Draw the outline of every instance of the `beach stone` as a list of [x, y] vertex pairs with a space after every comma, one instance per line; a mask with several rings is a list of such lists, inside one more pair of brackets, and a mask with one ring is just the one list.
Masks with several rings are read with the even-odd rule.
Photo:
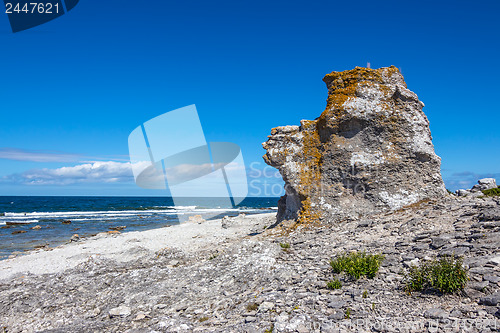
[[206, 221], [205, 220], [201, 215], [195, 215], [193, 216], [189, 216], [188, 221], [189, 222], [197, 223], [200, 224]]
[[21, 234], [27, 233], [27, 231], [23, 230], [18, 230], [13, 232], [12, 231], [12, 235]]
[[365, 219], [363, 220], [358, 223], [358, 227], [365, 228], [365, 227], [369, 227], [372, 223], [372, 221], [370, 220]]
[[345, 313], [340, 311], [336, 311], [338, 312], [335, 312], [329, 316], [327, 317], [330, 319], [336, 321], [343, 320], [345, 317]]
[[496, 256], [498, 257], [495, 257], [491, 259], [490, 260], [488, 263], [495, 264], [493, 265], [500, 266], [500, 256]]
[[148, 312], [139, 311], [136, 315], [136, 318], [135, 316], [134, 321], [139, 321], [143, 320], [147, 318], [151, 318], [151, 317]]
[[126, 229], [126, 226], [118, 226], [116, 227], [111, 227], [108, 229], [112, 230], [119, 231]]
[[75, 242], [79, 240], [80, 238], [81, 237], [77, 234], [73, 234], [71, 238], [70, 239], [71, 242]]
[[442, 247], [450, 242], [450, 237], [433, 237], [431, 243], [431, 247], [435, 249], [438, 249]]
[[440, 308], [432, 308], [430, 309], [429, 309], [424, 312], [424, 316], [425, 318], [438, 319], [445, 319], [449, 317], [449, 315], [447, 312]]
[[416, 94], [407, 88], [403, 77], [397, 68], [392, 66], [378, 69], [372, 69], [357, 67], [352, 70], [327, 74], [323, 79], [328, 89], [327, 109], [315, 120], [302, 120], [299, 126], [285, 126], [273, 128], [267, 141], [262, 146], [267, 150], [263, 160], [269, 165], [278, 169], [285, 183], [285, 194], [278, 203], [278, 221], [299, 219], [305, 221], [321, 218], [330, 221], [353, 219], [378, 212], [396, 210], [425, 199], [444, 197], [446, 192], [440, 171], [440, 158], [435, 154], [428, 120], [422, 110], [423, 106]]
[[500, 207], [493, 207], [483, 210], [479, 217], [479, 220], [482, 221], [500, 221]]
[[346, 304], [346, 302], [342, 300], [334, 300], [328, 303], [328, 307], [335, 309], [339, 309], [345, 306]]
[[484, 178], [479, 180], [478, 179], [478, 184], [474, 185], [471, 190], [473, 192], [486, 190], [490, 189], [495, 188], [497, 187], [496, 182], [497, 181], [493, 178]]
[[492, 283], [496, 283], [500, 282], [500, 277], [497, 275], [492, 275], [488, 274], [483, 276], [483, 280], [488, 281]]
[[108, 234], [120, 234], [120, 232], [116, 230], [111, 230], [106, 233]]
[[42, 229], [42, 227], [38, 225], [30, 228], [30, 229], [34, 230], [38, 230]]
[[497, 292], [488, 296], [482, 297], [480, 300], [480, 304], [482, 304], [490, 306], [495, 306], [500, 303], [500, 292]]
[[64, 224], [69, 224], [73, 223], [69, 220], [65, 220], [60, 223]]
[[469, 247], [457, 246], [459, 247], [455, 247], [446, 249], [440, 251], [439, 256], [462, 256], [470, 251], [470, 249]]
[[109, 316], [112, 317], [126, 317], [130, 315], [131, 314], [131, 310], [128, 306], [122, 305], [120, 306], [109, 310]]
[[479, 291], [483, 291], [485, 287], [486, 288], [489, 284], [489, 281], [481, 281], [477, 282], [470, 282], [469, 284], [471, 288]]
[[221, 221], [222, 228], [227, 229], [231, 227], [236, 227], [242, 224], [243, 223], [246, 216], [246, 214], [242, 213], [241, 212], [238, 216], [234, 217], [224, 216]]
[[258, 310], [260, 312], [266, 312], [273, 309], [275, 307], [274, 303], [270, 302], [264, 302], [259, 305]]

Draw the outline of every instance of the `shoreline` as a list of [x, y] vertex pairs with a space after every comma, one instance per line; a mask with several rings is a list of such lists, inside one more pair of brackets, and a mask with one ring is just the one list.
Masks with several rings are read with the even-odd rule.
[[[103, 232], [91, 237], [85, 238], [78, 241], [66, 243], [53, 248], [34, 249], [27, 254], [12, 258], [8, 258], [0, 261], [0, 281], [6, 280], [28, 274], [34, 275], [60, 273], [73, 268], [91, 259], [108, 259], [123, 263], [154, 255], [164, 249], [175, 249], [188, 253], [210, 250], [225, 243], [240, 239], [253, 232], [263, 231], [264, 227], [274, 223], [276, 213], [260, 213], [248, 215], [241, 214], [236, 217], [232, 217], [205, 221], [201, 222], [191, 221], [176, 225], [142, 231], [132, 231], [124, 233], [115, 233]], [[226, 227], [222, 226], [225, 219]]]
[[[44, 267], [23, 267], [26, 274], [10, 266], [11, 278], [0, 280], [0, 324], [10, 332], [126, 332], [130, 333], [155, 332], [258, 332], [271, 331], [277, 333], [322, 331], [327, 332], [344, 332], [391, 331], [408, 323], [412, 326], [401, 331], [422, 332], [432, 327], [441, 332], [446, 330], [444, 319], [471, 332], [497, 331], [500, 326], [500, 201], [495, 198], [465, 198], [449, 196], [438, 200], [423, 201], [394, 212], [376, 214], [343, 223], [330, 223], [314, 225], [300, 224], [291, 228], [289, 220], [271, 228], [275, 220], [274, 214], [243, 216], [201, 223], [193, 222], [156, 231], [158, 239], [149, 239], [151, 231], [104, 237], [67, 245], [48, 252], [55, 263], [42, 260], [34, 254], [9, 261], [18, 265], [28, 258], [39, 258], [31, 264]], [[460, 255], [469, 278], [464, 289], [460, 293], [445, 294], [415, 291], [410, 294], [404, 290], [405, 273], [413, 265], [419, 265], [451, 254]], [[353, 279], [333, 271], [330, 262], [344, 252], [361, 251], [385, 256], [374, 278]], [[328, 283], [338, 279], [341, 289], [331, 289]], [[80, 246], [86, 247], [80, 255], [75, 257], [74, 250]], [[51, 267], [55, 273], [41, 274]], [[77, 265], [67, 269], [63, 265]]]

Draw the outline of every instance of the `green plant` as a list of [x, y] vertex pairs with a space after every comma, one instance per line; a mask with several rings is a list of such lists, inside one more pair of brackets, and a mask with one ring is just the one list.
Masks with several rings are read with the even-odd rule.
[[368, 296], [368, 292], [369, 291], [365, 290], [362, 295], [363, 298], [367, 298]]
[[358, 252], [344, 253], [330, 261], [330, 265], [335, 273], [340, 274], [338, 273], [345, 272], [349, 276], [357, 280], [361, 277], [365, 276], [370, 279], [374, 278], [379, 269], [384, 256], [380, 254], [372, 255], [374, 254], [368, 254], [364, 251], [362, 252]]
[[405, 290], [409, 293], [416, 291], [436, 290], [444, 294], [447, 293], [453, 293], [460, 290], [463, 290], [468, 280], [467, 271], [463, 266], [461, 257], [447, 256], [424, 263], [418, 266], [411, 266], [405, 275], [403, 281]]
[[351, 315], [351, 309], [349, 308], [348, 307], [345, 311], [345, 316], [344, 314], [345, 319], [350, 319]]
[[272, 333], [274, 329], [274, 324], [272, 323], [269, 329], [266, 329], [264, 333]]
[[500, 187], [496, 187], [498, 188], [487, 189], [489, 190], [483, 190], [482, 193], [486, 196], [500, 196]]
[[208, 320], [210, 318], [205, 316], [200, 318], [199, 317], [199, 322], [203, 322]]
[[375, 307], [376, 307], [375, 303], [372, 302], [372, 311], [375, 311]]
[[288, 243], [280, 243], [281, 248], [287, 250], [285, 249], [289, 249], [290, 248], [290, 244]]
[[448, 189], [446, 189], [448, 194], [453, 195], [451, 194], [455, 194], [453, 192]]
[[218, 254], [213, 254], [209, 256], [208, 259], [208, 260], [212, 260], [216, 258], [217, 256], [218, 258]]
[[336, 280], [330, 281], [327, 284], [327, 288], [330, 289], [339, 289], [343, 286], [342, 285], [339, 279], [334, 279]]
[[247, 311], [254, 311], [258, 309], [259, 305], [260, 304], [254, 303], [249, 303], [246, 307]]

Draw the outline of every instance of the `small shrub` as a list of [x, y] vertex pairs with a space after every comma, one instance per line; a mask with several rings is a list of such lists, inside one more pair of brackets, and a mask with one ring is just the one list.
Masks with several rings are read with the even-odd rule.
[[362, 298], [367, 298], [368, 297], [368, 293], [367, 290], [365, 290], [362, 295]]
[[449, 257], [445, 257], [424, 263], [418, 266], [411, 266], [403, 281], [405, 290], [410, 293], [416, 291], [436, 290], [444, 294], [449, 293], [453, 293], [457, 291], [463, 290], [468, 279], [467, 272], [463, 267], [462, 262], [462, 258], [453, 256]]
[[349, 308], [348, 307], [345, 311], [345, 316], [344, 314], [345, 319], [350, 319], [351, 315], [351, 309]]
[[218, 254], [213, 254], [209, 256], [208, 260], [212, 260], [218, 257]]
[[447, 189], [446, 189], [448, 194], [453, 195], [454, 194], [451, 190]]
[[207, 316], [199, 318], [199, 322], [203, 322], [208, 320], [209, 318], [210, 317], [205, 317]]
[[356, 280], [363, 276], [365, 276], [370, 279], [374, 278], [380, 267], [380, 264], [384, 258], [384, 256], [380, 254], [374, 255], [368, 254], [367, 255], [365, 251], [361, 252], [353, 252], [348, 254], [344, 253], [330, 262], [330, 264], [334, 272], [338, 274], [344, 271], [347, 275]]
[[281, 248], [287, 250], [285, 249], [289, 249], [290, 248], [290, 244], [288, 243], [280, 243]]
[[487, 189], [489, 190], [483, 190], [482, 193], [486, 196], [500, 196], [500, 188], [496, 187], [498, 188]]
[[330, 289], [341, 289], [342, 285], [339, 279], [334, 279], [336, 280], [330, 281], [327, 284], [327, 288]]
[[251, 303], [246, 306], [247, 311], [254, 311], [258, 309], [259, 305], [260, 304], [255, 303]]

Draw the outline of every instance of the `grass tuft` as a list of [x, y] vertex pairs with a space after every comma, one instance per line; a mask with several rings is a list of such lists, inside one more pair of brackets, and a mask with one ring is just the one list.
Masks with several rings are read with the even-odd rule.
[[290, 244], [288, 243], [280, 243], [280, 247], [285, 250], [290, 248]]
[[500, 196], [500, 187], [496, 187], [498, 188], [487, 189], [489, 190], [483, 190], [482, 193], [486, 196]]
[[344, 253], [331, 261], [330, 264], [334, 272], [338, 274], [344, 272], [353, 279], [358, 279], [363, 276], [372, 279], [374, 278], [379, 269], [384, 256], [380, 254], [372, 255], [374, 254], [368, 254], [364, 251], [362, 252], [358, 252]]
[[246, 308], [248, 312], [257, 310], [259, 306], [259, 304], [255, 303], [251, 303], [247, 305]]
[[344, 318], [346, 319], [350, 319], [351, 315], [351, 309], [349, 308], [348, 307], [345, 311], [345, 313]]
[[461, 257], [448, 256], [439, 259], [435, 259], [429, 262], [424, 263], [418, 266], [411, 266], [405, 275], [403, 280], [404, 288], [408, 293], [415, 291], [419, 291], [436, 290], [444, 294], [448, 294], [463, 290], [468, 280], [467, 271], [463, 266]]
[[330, 289], [334, 290], [335, 289], [341, 289], [342, 285], [339, 279], [334, 279], [336, 280], [330, 281], [327, 284], [327, 288]]

